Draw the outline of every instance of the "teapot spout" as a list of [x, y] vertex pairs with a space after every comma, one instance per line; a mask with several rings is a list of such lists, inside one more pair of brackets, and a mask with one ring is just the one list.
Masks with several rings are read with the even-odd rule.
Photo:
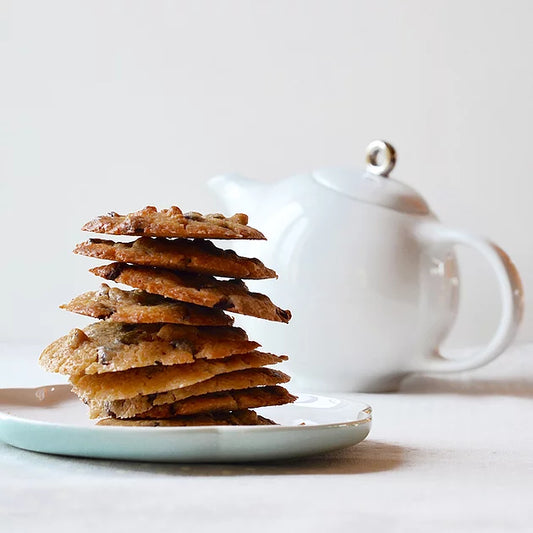
[[245, 178], [237, 174], [228, 174], [224, 175], [219, 175], [212, 178], [208, 181], [208, 186], [225, 204], [228, 209], [237, 212], [249, 212], [255, 210], [267, 186], [266, 184]]

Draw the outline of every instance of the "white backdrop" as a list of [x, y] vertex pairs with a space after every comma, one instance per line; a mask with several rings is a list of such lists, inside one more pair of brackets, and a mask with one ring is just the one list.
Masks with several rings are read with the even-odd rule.
[[[2, 235], [0, 339], [46, 342], [87, 320], [57, 309], [58, 305], [99, 283], [86, 269], [95, 262], [69, 253], [75, 243], [88, 237], [78, 230], [83, 222], [102, 212], [135, 210], [149, 203], [161, 207], [176, 204], [188, 210], [221, 209], [204, 184], [213, 174], [235, 170], [260, 180], [273, 181], [310, 168], [335, 164], [362, 165], [365, 145], [373, 138], [386, 138], [396, 146], [400, 159], [393, 175], [419, 189], [444, 222], [489, 236], [509, 252], [522, 274], [526, 290], [533, 285], [532, 209], [533, 169], [531, 154], [533, 114], [533, 3], [525, 1], [285, 1], [46, 1], [0, 1], [0, 130], [2, 134], [0, 212]], [[490, 273], [473, 253], [462, 252], [463, 302], [451, 345], [474, 344], [484, 341], [496, 324], [498, 300]], [[519, 338], [533, 340], [533, 313], [527, 312]]]

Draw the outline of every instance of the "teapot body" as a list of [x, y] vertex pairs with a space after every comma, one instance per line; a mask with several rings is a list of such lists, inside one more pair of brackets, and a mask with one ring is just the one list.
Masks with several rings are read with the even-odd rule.
[[278, 306], [291, 309], [293, 317], [289, 326], [246, 317], [238, 317], [237, 324], [243, 326], [251, 338], [261, 343], [264, 350], [290, 356], [285, 366], [293, 377], [294, 387], [300, 390], [375, 391], [394, 390], [403, 377], [417, 367], [419, 360], [431, 356], [431, 351], [448, 333], [456, 314], [458, 295], [457, 265], [451, 246], [427, 247], [420, 241], [417, 230], [419, 225], [436, 220], [432, 214], [410, 214], [356, 200], [317, 183], [311, 175], [301, 175], [278, 183], [262, 193], [258, 204], [241, 206], [252, 214], [251, 224], [261, 228], [268, 240], [264, 242], [240, 242], [238, 251], [246, 255], [256, 256], [278, 273], [279, 279], [246, 282], [251, 290], [267, 294]]

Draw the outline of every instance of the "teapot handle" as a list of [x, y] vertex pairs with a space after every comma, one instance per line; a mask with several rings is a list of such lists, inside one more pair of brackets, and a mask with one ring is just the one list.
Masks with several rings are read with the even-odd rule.
[[419, 229], [421, 240], [429, 246], [449, 245], [466, 245], [478, 251], [490, 264], [497, 278], [501, 300], [502, 308], [500, 320], [496, 331], [486, 346], [477, 350], [472, 354], [463, 358], [453, 359], [447, 357], [439, 352], [438, 348], [426, 358], [421, 368], [414, 370], [425, 372], [453, 372], [476, 368], [488, 363], [500, 355], [513, 340], [523, 315], [523, 290], [521, 281], [518, 271], [507, 254], [495, 244], [483, 238], [433, 222], [421, 225]]

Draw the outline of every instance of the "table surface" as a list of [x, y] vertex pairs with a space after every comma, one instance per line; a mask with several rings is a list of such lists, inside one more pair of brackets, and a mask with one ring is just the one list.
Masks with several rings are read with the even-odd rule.
[[[533, 531], [533, 376], [533, 345], [514, 346], [485, 368], [448, 376], [411, 376], [404, 381], [398, 394], [342, 394], [371, 404], [374, 411], [374, 424], [368, 439], [353, 448], [308, 459], [287, 462], [237, 465], [193, 465], [142, 463], [72, 458], [27, 452], [0, 443], [0, 532], [58, 532], [73, 528], [76, 533], [101, 529], [115, 533], [141, 531], [157, 532], [178, 529], [182, 531], [346, 531], [358, 526], [373, 531], [492, 532]], [[37, 366], [38, 346], [0, 344], [0, 387], [25, 387], [62, 382], [60, 377], [43, 373]]]

